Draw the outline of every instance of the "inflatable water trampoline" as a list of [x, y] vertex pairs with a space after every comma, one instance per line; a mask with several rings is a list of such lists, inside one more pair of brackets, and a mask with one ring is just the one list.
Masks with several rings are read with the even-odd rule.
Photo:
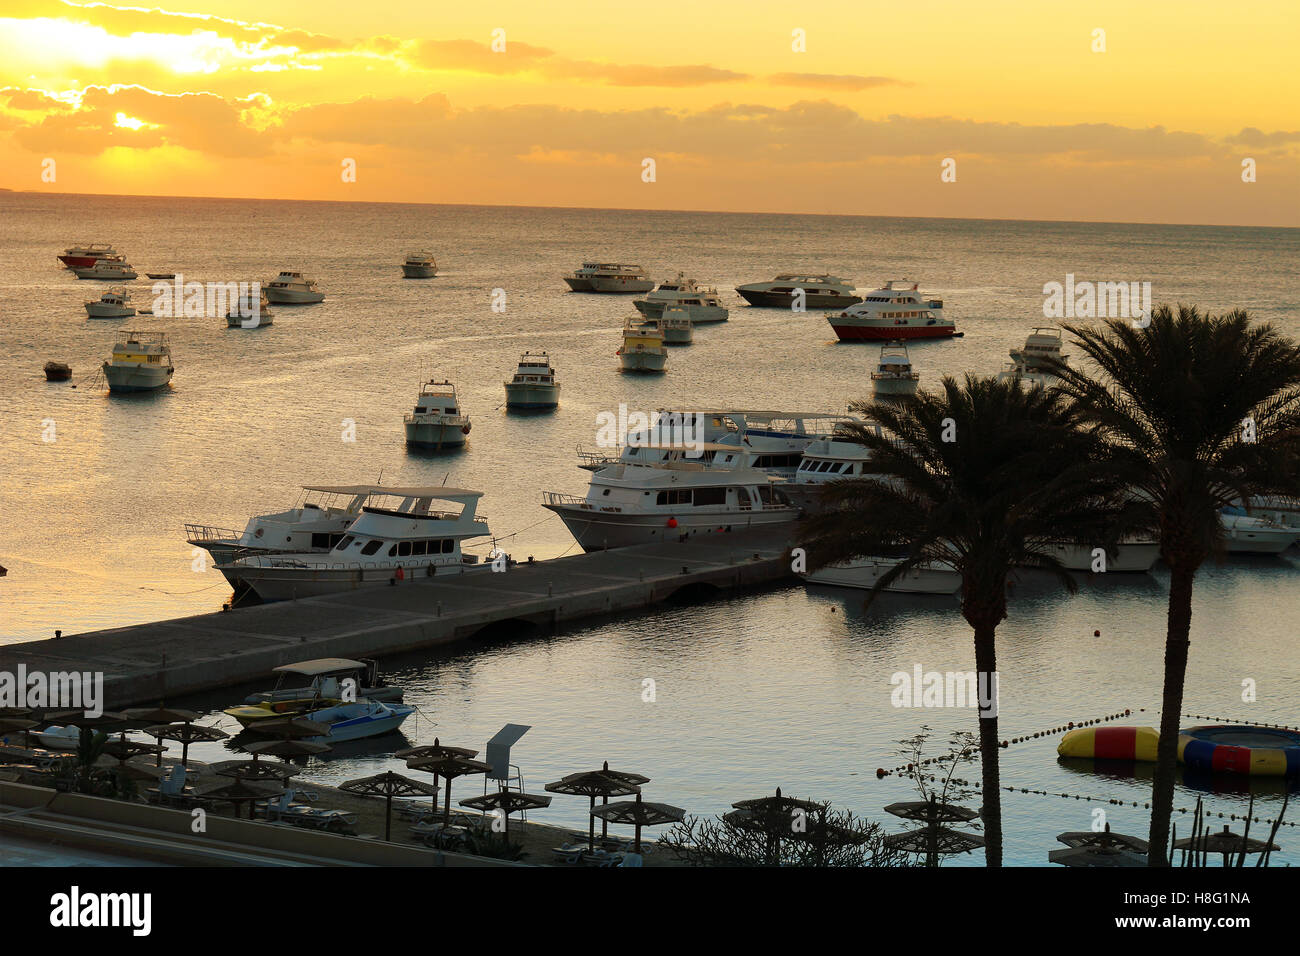
[[1300, 732], [1277, 728], [1229, 725], [1211, 725], [1187, 728], [1180, 731], [1177, 759], [1188, 768], [1206, 772], [1289, 777], [1300, 775]]

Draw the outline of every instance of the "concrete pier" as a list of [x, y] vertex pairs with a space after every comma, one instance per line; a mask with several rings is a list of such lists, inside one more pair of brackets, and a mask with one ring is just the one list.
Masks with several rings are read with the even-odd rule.
[[394, 586], [382, 586], [32, 642], [0, 646], [0, 670], [14, 673], [21, 662], [30, 670], [103, 672], [107, 706], [114, 709], [270, 677], [273, 666], [321, 657], [376, 657], [464, 640], [489, 628], [536, 628], [546, 633], [584, 617], [649, 608], [676, 596], [704, 597], [710, 593], [795, 580], [784, 554], [795, 538], [794, 522], [748, 531], [697, 535], [684, 542], [669, 542], [511, 565], [505, 572], [478, 571], [453, 577], [410, 578]]

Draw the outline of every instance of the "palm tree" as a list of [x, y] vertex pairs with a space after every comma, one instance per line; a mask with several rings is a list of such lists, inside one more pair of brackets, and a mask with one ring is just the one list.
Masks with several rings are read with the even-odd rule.
[[[961, 572], [961, 613], [973, 629], [977, 675], [982, 683], [996, 673], [995, 629], [1007, 615], [1007, 584], [1013, 567], [1036, 563], [1055, 573], [1072, 592], [1077, 584], [1049, 551], [1051, 541], [1105, 544], [1118, 498], [1111, 474], [1095, 464], [1096, 439], [1078, 426], [1073, 409], [1054, 392], [1009, 381], [967, 376], [963, 382], [945, 376], [937, 393], [921, 392], [914, 398], [852, 405], [874, 422], [842, 426], [843, 434], [870, 450], [873, 476], [830, 483], [822, 495], [823, 510], [809, 520], [805, 548], [809, 567], [816, 568], [858, 556], [902, 554], [902, 561], [879, 580], [869, 600], [896, 578], [922, 563], [944, 563]], [[998, 721], [995, 708], [978, 718], [988, 866], [1001, 866], [1002, 842], [1000, 814]]]
[[1066, 326], [1101, 373], [1099, 378], [1068, 367], [1058, 367], [1061, 391], [1072, 399], [1080, 416], [1106, 443], [1117, 470], [1136, 492], [1137, 503], [1148, 511], [1144, 522], [1158, 531], [1162, 558], [1170, 571], [1161, 725], [1153, 787], [1149, 861], [1152, 866], [1167, 865], [1179, 729], [1189, 645], [1194, 577], [1202, 562], [1222, 549], [1221, 508], [1254, 496], [1298, 493], [1295, 459], [1300, 412], [1300, 346], [1266, 324], [1252, 325], [1243, 310], [1213, 317], [1181, 305], [1176, 315], [1165, 305], [1154, 312], [1145, 328], [1117, 319], [1096, 327]]

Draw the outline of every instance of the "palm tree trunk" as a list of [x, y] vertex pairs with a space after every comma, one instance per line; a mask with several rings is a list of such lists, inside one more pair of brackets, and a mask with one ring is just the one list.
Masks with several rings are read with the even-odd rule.
[[1189, 646], [1193, 585], [1196, 566], [1171, 566], [1171, 581], [1168, 605], [1162, 707], [1156, 767], [1154, 772], [1148, 866], [1168, 866], [1168, 842], [1175, 781], [1179, 730]]
[[[982, 787], [983, 803], [982, 820], [984, 824], [986, 867], [1002, 867], [1002, 835], [1000, 801], [1000, 779], [999, 768], [1000, 746], [996, 708], [990, 717], [979, 717], [979, 732], [982, 772]], [[975, 644], [977, 675], [977, 686], [982, 686], [986, 680], [991, 694], [995, 691], [996, 658], [995, 643], [995, 625], [975, 625]]]

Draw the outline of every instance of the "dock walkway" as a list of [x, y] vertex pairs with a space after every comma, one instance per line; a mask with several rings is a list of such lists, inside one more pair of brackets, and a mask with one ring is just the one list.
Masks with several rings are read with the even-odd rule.
[[0, 671], [15, 673], [20, 662], [30, 671], [103, 672], [106, 704], [114, 709], [265, 678], [276, 665], [323, 657], [375, 657], [442, 645], [471, 637], [487, 629], [550, 632], [577, 619], [650, 607], [682, 594], [700, 598], [712, 592], [779, 583], [793, 579], [785, 553], [794, 538], [795, 523], [739, 532], [698, 535], [686, 541], [652, 544], [513, 565], [503, 572], [480, 571], [452, 577], [414, 578], [396, 584], [91, 632], [60, 638], [0, 646]]

